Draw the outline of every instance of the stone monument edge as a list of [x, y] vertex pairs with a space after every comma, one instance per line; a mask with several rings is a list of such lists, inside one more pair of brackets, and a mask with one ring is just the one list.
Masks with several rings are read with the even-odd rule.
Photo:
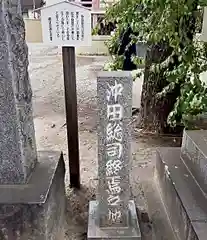
[[98, 80], [100, 78], [132, 78], [132, 76], [131, 71], [101, 71], [99, 72], [98, 72], [97, 76]]
[[[0, 185], [1, 196], [0, 207], [0, 236], [7, 238], [13, 231], [18, 233], [20, 237], [19, 239], [25, 240], [32, 239], [47, 239], [47, 234], [54, 237], [51, 239], [58, 240], [59, 238], [59, 233], [62, 237], [65, 233], [64, 230], [65, 222], [66, 203], [65, 188], [65, 184], [64, 180], [65, 176], [65, 165], [62, 152], [59, 152], [59, 158], [56, 151], [42, 151], [37, 153], [39, 158], [41, 167], [37, 163], [37, 167], [27, 184], [10, 185], [10, 188], [5, 188], [5, 185]], [[51, 204], [52, 205], [57, 207], [50, 208]], [[53, 157], [52, 161], [49, 160]], [[19, 222], [19, 224], [14, 224]]]

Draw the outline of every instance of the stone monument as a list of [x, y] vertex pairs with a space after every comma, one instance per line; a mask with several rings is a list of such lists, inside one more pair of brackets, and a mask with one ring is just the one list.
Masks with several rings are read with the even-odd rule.
[[55, 152], [37, 152], [36, 148], [32, 106], [32, 93], [28, 73], [28, 53], [27, 46], [25, 42], [25, 32], [24, 23], [21, 12], [20, 0], [1, 0], [0, 3], [0, 239], [3, 240], [28, 240], [33, 239], [37, 240], [61, 239], [60, 236], [64, 234], [65, 193], [64, 186], [64, 181], [65, 169], [62, 154]]
[[182, 145], [181, 147], [163, 147], [157, 149], [156, 168], [155, 175], [159, 188], [171, 225], [175, 235], [176, 239], [191, 240], [205, 240], [207, 235], [207, 207], [206, 209], [207, 186], [207, 130], [184, 130], [183, 134]]
[[132, 114], [132, 77], [130, 73], [121, 71], [119, 72], [103, 72], [99, 74], [97, 83], [98, 101], [98, 115], [99, 119], [98, 126], [98, 161], [99, 183], [97, 201], [91, 201], [89, 207], [88, 240], [96, 239], [141, 239], [141, 235], [134, 201], [130, 200], [130, 193], [129, 174], [131, 155], [130, 147], [131, 143], [130, 134], [130, 121]]

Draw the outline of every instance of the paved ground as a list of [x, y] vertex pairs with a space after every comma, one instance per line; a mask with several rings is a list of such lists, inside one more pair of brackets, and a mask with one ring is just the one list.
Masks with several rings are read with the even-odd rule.
[[[29, 68], [33, 90], [34, 100], [34, 117], [38, 149], [63, 151], [64, 153], [67, 170], [66, 182], [66, 186], [68, 202], [67, 221], [68, 221], [65, 239], [70, 240], [76, 240], [86, 239], [88, 208], [88, 204], [89, 200], [95, 199], [95, 190], [97, 183], [97, 148], [96, 125], [96, 79], [97, 73], [102, 67], [107, 58], [105, 57], [77, 57], [77, 81], [78, 103], [79, 127], [81, 170], [81, 177], [82, 189], [76, 192], [69, 188], [68, 171], [68, 163], [65, 120], [64, 96], [61, 51], [57, 48], [51, 48], [41, 45], [29, 45], [29, 56], [30, 64]], [[163, 227], [163, 218], [160, 208], [160, 203], [156, 205], [154, 199], [158, 199], [157, 195], [153, 194], [154, 190], [153, 174], [154, 162], [154, 155], [156, 147], [162, 145], [175, 145], [173, 139], [162, 140], [147, 136], [141, 136], [138, 131], [134, 131], [132, 145], [132, 164], [131, 175], [132, 197], [135, 201], [138, 207], [145, 213], [150, 209], [150, 218], [154, 221], [155, 231], [162, 233], [158, 239], [172, 240], [169, 231], [168, 226]], [[152, 233], [151, 224], [145, 216], [142, 220], [144, 223], [142, 227], [146, 239], [152, 239]], [[159, 225], [156, 219], [160, 219], [162, 227], [159, 230]], [[145, 196], [143, 190], [147, 190]]]

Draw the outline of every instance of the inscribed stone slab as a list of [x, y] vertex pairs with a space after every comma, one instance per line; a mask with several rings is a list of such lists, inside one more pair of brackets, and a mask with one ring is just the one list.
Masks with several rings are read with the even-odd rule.
[[97, 89], [98, 95], [98, 145], [99, 185], [97, 201], [91, 201], [89, 205], [88, 240], [109, 239], [119, 239], [128, 240], [132, 239], [141, 240], [141, 235], [136, 210], [135, 202], [130, 199], [130, 189], [129, 176], [131, 157], [131, 152], [130, 148], [131, 144], [131, 136], [130, 121], [132, 114], [132, 77], [130, 72], [125, 72], [103, 72], [98, 75]]
[[100, 221], [100, 226], [104, 227], [112, 225], [119, 227], [124, 227], [128, 226], [128, 205], [130, 198], [129, 169], [131, 155], [130, 146], [131, 141], [130, 136], [130, 121], [132, 114], [132, 78], [130, 72], [104, 72], [99, 74], [97, 81], [98, 103], [98, 116], [99, 120], [98, 127], [98, 147], [99, 183], [99, 189], [97, 199], [99, 203], [99, 210], [101, 222]]

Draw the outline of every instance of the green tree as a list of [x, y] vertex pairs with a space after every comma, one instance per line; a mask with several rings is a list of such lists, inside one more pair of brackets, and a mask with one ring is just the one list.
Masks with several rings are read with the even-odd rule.
[[[155, 131], [161, 133], [166, 133], [174, 131], [180, 131], [184, 125], [188, 127], [191, 121], [198, 115], [207, 112], [207, 88], [200, 78], [200, 74], [207, 70], [207, 49], [206, 44], [199, 42], [196, 36], [197, 26], [202, 22], [201, 6], [207, 5], [206, 0], [198, 1], [200, 0], [121, 0], [108, 9], [107, 14], [107, 20], [116, 19], [118, 26], [117, 32], [109, 44], [109, 49], [113, 55], [113, 48], [119, 46], [119, 34], [129, 23], [135, 34], [133, 41], [146, 41], [148, 46], [147, 55], [145, 63], [145, 69], [141, 105], [141, 126]], [[115, 57], [115, 61], [119, 63], [119, 59]]]

